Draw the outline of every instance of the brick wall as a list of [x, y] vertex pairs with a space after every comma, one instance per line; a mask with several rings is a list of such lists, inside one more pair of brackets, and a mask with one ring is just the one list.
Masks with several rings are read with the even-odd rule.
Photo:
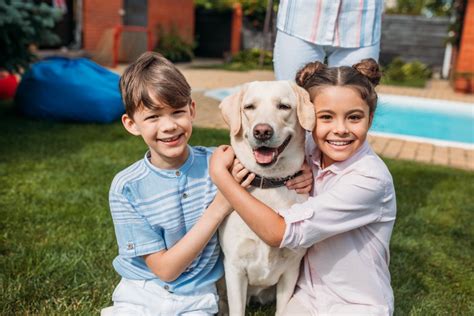
[[102, 36], [108, 28], [111, 28], [121, 23], [122, 18], [119, 14], [119, 11], [122, 7], [122, 0], [83, 0], [83, 48], [87, 51], [91, 52], [95, 50]]
[[460, 48], [457, 60], [456, 69], [457, 72], [469, 72], [474, 73], [474, 0], [468, 0], [464, 19], [462, 35], [460, 44]]
[[[122, 18], [119, 13], [123, 6], [123, 0], [84, 0], [83, 5], [83, 48], [87, 51], [92, 52], [96, 50], [98, 45], [107, 29], [112, 28], [122, 23]], [[193, 41], [194, 27], [194, 5], [193, 0], [148, 0], [148, 26], [153, 32], [154, 43], [156, 41], [157, 27], [160, 25], [167, 29], [176, 24], [179, 33], [183, 38], [189, 41]]]
[[156, 36], [158, 27], [162, 27], [166, 30], [174, 26], [175, 26], [182, 38], [190, 42], [194, 39], [194, 0], [175, 0], [171, 1], [167, 0], [148, 0], [148, 18], [149, 24], [155, 35], [155, 41], [157, 40]]

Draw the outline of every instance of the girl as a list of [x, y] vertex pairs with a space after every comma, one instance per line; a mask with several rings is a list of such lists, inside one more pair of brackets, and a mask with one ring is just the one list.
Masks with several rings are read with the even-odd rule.
[[[229, 170], [235, 160], [231, 147], [222, 146], [216, 150], [211, 159], [210, 174], [215, 184], [253, 231], [268, 244], [275, 247], [308, 248], [295, 292], [285, 311], [286, 315], [333, 315], [337, 314], [388, 315], [393, 314], [393, 294], [390, 283], [389, 262], [389, 244], [396, 213], [395, 193], [392, 178], [385, 164], [371, 149], [366, 138], [373, 119], [377, 101], [377, 95], [374, 89], [381, 77], [378, 65], [373, 59], [366, 59], [350, 68], [346, 66], [330, 68], [319, 62], [310, 63], [298, 72], [296, 82], [308, 91], [315, 107], [316, 127], [307, 141], [306, 148], [307, 159], [313, 170], [314, 184], [312, 195], [306, 202], [294, 205], [288, 210], [273, 210], [253, 197], [235, 181]], [[248, 172], [237, 161], [231, 172], [240, 175]]]

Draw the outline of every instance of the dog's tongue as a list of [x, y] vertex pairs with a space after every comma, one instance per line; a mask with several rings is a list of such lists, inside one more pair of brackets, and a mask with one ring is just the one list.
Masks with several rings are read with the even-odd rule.
[[254, 154], [256, 161], [260, 164], [267, 164], [271, 163], [275, 154], [275, 150], [267, 149], [265, 150], [256, 150], [255, 149]]

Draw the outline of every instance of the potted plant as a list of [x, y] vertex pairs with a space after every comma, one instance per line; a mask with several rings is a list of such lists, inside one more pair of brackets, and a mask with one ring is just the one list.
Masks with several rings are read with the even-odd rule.
[[456, 72], [454, 75], [454, 89], [456, 92], [467, 93], [473, 93], [474, 91], [474, 73], [468, 72]]

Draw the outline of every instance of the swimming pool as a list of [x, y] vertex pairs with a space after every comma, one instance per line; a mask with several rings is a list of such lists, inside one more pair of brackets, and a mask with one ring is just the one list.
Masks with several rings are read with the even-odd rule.
[[[470, 103], [449, 101], [442, 100], [384, 94], [379, 94], [379, 100], [372, 127], [369, 132], [369, 134], [430, 143], [443, 146], [447, 146], [460, 147], [470, 149], [474, 149], [474, 104]], [[228, 95], [238, 90], [238, 86], [233, 88], [209, 90], [204, 95], [221, 100]]]

